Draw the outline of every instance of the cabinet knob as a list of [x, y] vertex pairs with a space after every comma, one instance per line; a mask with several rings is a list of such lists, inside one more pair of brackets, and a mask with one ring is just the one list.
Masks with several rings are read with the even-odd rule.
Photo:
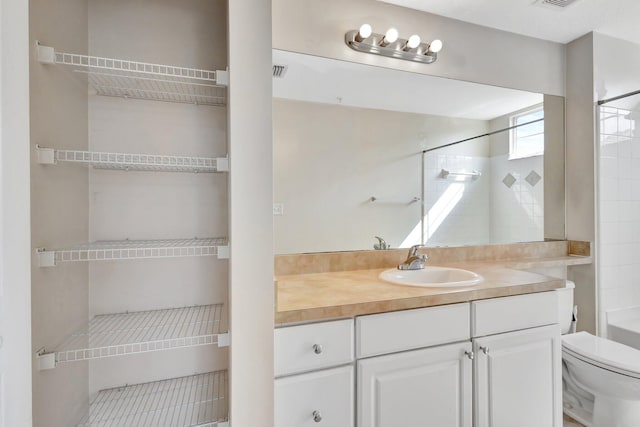
[[490, 354], [489, 353], [489, 348], [484, 346], [480, 346], [479, 349], [486, 355]]
[[322, 417], [321, 413], [317, 410], [316, 410], [312, 413], [313, 419], [316, 423], [318, 423], [322, 421]]
[[471, 360], [473, 360], [475, 355], [473, 351], [465, 351], [465, 355]]
[[313, 347], [312, 347], [315, 354], [319, 354], [323, 353], [324, 349], [324, 348], [322, 345], [318, 344], [314, 344]]

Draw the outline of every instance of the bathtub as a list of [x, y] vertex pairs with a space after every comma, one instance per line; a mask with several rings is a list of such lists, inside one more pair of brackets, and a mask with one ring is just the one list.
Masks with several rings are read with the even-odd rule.
[[609, 339], [635, 348], [640, 350], [640, 306], [615, 310], [607, 312], [607, 335]]

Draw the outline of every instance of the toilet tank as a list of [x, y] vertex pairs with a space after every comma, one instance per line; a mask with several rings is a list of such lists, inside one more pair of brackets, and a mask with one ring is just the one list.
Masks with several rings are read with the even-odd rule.
[[562, 335], [568, 333], [570, 330], [573, 318], [574, 294], [575, 283], [571, 281], [567, 280], [565, 284], [565, 288], [560, 288], [555, 291], [559, 293], [558, 304], [558, 317], [562, 331]]

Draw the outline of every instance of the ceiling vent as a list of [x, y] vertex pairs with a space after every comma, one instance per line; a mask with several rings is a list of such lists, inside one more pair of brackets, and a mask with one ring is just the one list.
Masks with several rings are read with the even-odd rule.
[[537, 0], [536, 3], [537, 5], [554, 9], [563, 9], [577, 2], [579, 0]]
[[286, 73], [288, 66], [284, 65], [275, 64], [272, 68], [274, 78], [283, 78]]

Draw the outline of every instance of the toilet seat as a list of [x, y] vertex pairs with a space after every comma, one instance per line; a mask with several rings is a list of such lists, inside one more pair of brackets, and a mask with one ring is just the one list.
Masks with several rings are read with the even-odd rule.
[[640, 351], [622, 344], [602, 338], [594, 336], [586, 332], [579, 332], [562, 336], [562, 343], [563, 351], [585, 362], [622, 375], [635, 378], [640, 379]]

